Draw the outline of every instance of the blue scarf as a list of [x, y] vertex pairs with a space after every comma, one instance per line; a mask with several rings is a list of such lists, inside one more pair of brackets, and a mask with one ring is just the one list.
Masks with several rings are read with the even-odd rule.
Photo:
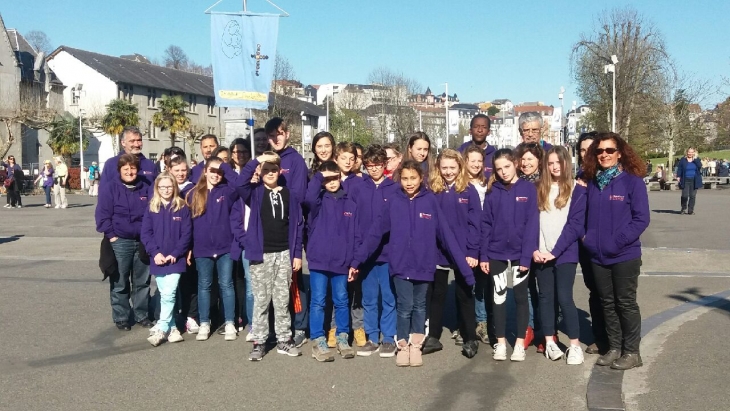
[[596, 177], [596, 182], [598, 187], [601, 191], [610, 183], [612, 179], [619, 175], [623, 171], [619, 167], [619, 163], [605, 170], [598, 170]]

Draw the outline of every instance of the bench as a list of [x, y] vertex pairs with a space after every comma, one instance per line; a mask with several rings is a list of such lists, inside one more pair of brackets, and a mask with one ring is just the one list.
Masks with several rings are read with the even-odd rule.
[[673, 191], [679, 190], [678, 189], [678, 182], [675, 180], [671, 181], [669, 181], [665, 183], [665, 186], [669, 188], [666, 189]]
[[706, 189], [717, 189], [717, 183], [715, 182], [703, 182], [703, 188]]
[[661, 186], [659, 182], [657, 181], [651, 181], [653, 182], [648, 182], [647, 187], [648, 191], [661, 191]]
[[730, 177], [704, 177], [703, 179], [703, 183], [707, 183], [726, 184], [730, 184]]

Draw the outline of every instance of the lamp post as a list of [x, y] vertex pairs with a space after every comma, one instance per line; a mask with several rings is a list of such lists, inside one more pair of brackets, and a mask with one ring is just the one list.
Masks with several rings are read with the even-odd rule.
[[304, 155], [305, 151], [304, 131], [304, 123], [306, 119], [306, 117], [304, 111], [300, 111], [301, 119], [301, 154]]
[[449, 107], [448, 100], [449, 96], [448, 91], [448, 83], [445, 83], [445, 98], [444, 102], [445, 112], [445, 148], [449, 148]]
[[83, 191], [86, 188], [84, 170], [83, 136], [82, 119], [83, 112], [81, 108], [80, 103], [81, 91], [84, 85], [78, 82], [74, 91], [76, 99], [79, 109], [79, 136], [80, 144], [79, 148], [80, 164], [80, 186]]
[[560, 120], [559, 145], [564, 145], [565, 144], [564, 121], [563, 122], [564, 116], [564, 104], [563, 102], [565, 89], [561, 85], [560, 91], [558, 95], [559, 100], [560, 100], [561, 109], [560, 116], [561, 114]]
[[611, 55], [610, 59], [611, 63], [604, 66], [604, 74], [612, 73], [612, 112], [611, 127], [611, 131], [615, 133], [616, 131], [616, 64], [618, 63], [618, 59], [616, 55]]
[[351, 142], [354, 142], [354, 133], [355, 123], [354, 119], [351, 118], [350, 120], [351, 130]]

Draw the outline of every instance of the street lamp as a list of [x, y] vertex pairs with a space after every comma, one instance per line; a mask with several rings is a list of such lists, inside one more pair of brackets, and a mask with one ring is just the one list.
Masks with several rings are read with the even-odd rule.
[[561, 114], [560, 123], [560, 137], [559, 141], [560, 145], [564, 145], [565, 141], [564, 140], [564, 124], [563, 120], [564, 116], [564, 107], [563, 100], [564, 96], [565, 88], [561, 86], [558, 96], [561, 106], [561, 111], [560, 116]]
[[351, 118], [350, 120], [351, 130], [351, 142], [354, 142], [354, 131], [355, 123], [354, 119]]
[[301, 154], [304, 155], [305, 150], [304, 131], [304, 123], [306, 119], [306, 117], [304, 111], [300, 111], [301, 121]]
[[618, 63], [618, 59], [616, 55], [611, 55], [611, 64], [604, 65], [604, 73], [607, 74], [611, 72], [613, 77], [612, 94], [612, 110], [611, 131], [615, 133], [616, 131], [616, 64]]
[[86, 189], [83, 166], [84, 162], [83, 143], [82, 115], [83, 113], [80, 104], [81, 91], [83, 87], [83, 84], [77, 82], [74, 92], [79, 109], [79, 134], [80, 144], [79, 148], [80, 162], [80, 185], [82, 190]]

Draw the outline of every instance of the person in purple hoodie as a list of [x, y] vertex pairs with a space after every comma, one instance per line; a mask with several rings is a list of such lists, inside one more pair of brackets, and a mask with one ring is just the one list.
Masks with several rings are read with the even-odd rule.
[[584, 235], [585, 209], [585, 188], [573, 180], [571, 159], [568, 151], [563, 146], [556, 146], [548, 150], [542, 169], [542, 177], [538, 185], [538, 206], [540, 210], [540, 228], [539, 247], [533, 254], [539, 291], [539, 297], [541, 321], [545, 338], [545, 358], [555, 361], [563, 357], [564, 353], [560, 350], [553, 337], [556, 332], [555, 303], [556, 297], [563, 315], [563, 321], [566, 327], [566, 333], [570, 339], [570, 346], [567, 351], [567, 365], [578, 365], [584, 363], [584, 356], [579, 340], [580, 333], [578, 315], [573, 298], [573, 291], [578, 259], [578, 240]]
[[[477, 190], [469, 183], [469, 177], [462, 158], [458, 151], [451, 149], [445, 149], [438, 156], [430, 177], [429, 186], [435, 195], [441, 210], [450, 210], [443, 215], [448, 225], [454, 233], [461, 251], [465, 254], [470, 267], [476, 267], [478, 263], [480, 237], [479, 233], [482, 210]], [[455, 273], [455, 290], [457, 306], [457, 324], [463, 341], [462, 354], [468, 358], [473, 358], [477, 353], [478, 347], [474, 300], [472, 286], [466, 283], [465, 276], [451, 260], [448, 254], [442, 247], [438, 251], [437, 267], [431, 288], [429, 314], [429, 334], [423, 346], [423, 355], [441, 350], [443, 347], [439, 340], [442, 332], [442, 322], [448, 289], [449, 270], [453, 266]], [[467, 275], [474, 276], [471, 268]]]
[[160, 315], [153, 332], [148, 338], [148, 342], [154, 346], [158, 346], [166, 340], [173, 343], [184, 341], [174, 321], [173, 312], [175, 305], [175, 298], [180, 277], [186, 268], [186, 255], [189, 250], [192, 237], [192, 223], [190, 210], [186, 203], [179, 195], [177, 184], [171, 174], [164, 172], [156, 178], [154, 186], [154, 194], [143, 219], [141, 231], [141, 239], [151, 259], [150, 274], [155, 276], [156, 283], [160, 296]]
[[492, 171], [492, 158], [496, 149], [487, 142], [487, 137], [490, 133], [491, 123], [489, 116], [480, 113], [474, 116], [471, 121], [469, 130], [472, 140], [464, 143], [457, 150], [465, 156], [465, 152], [468, 147], [473, 145], [479, 147], [483, 153], [483, 172], [487, 180], [491, 177]]
[[[359, 267], [358, 277], [362, 283], [362, 298], [364, 330], [368, 340], [363, 347], [358, 347], [357, 356], [369, 356], [378, 351], [381, 358], [389, 358], [395, 356], [396, 348], [394, 337], [396, 333], [396, 305], [393, 287], [389, 272], [387, 248], [390, 236], [386, 235], [372, 256]], [[372, 223], [378, 219], [385, 200], [400, 189], [398, 184], [385, 176], [387, 161], [387, 152], [382, 146], [372, 145], [364, 152], [363, 161], [368, 174], [363, 175], [363, 181], [352, 194], [357, 205], [357, 216], [358, 230], [366, 234]], [[383, 337], [379, 345], [381, 332]]]
[[643, 179], [646, 173], [646, 164], [618, 134], [605, 132], [597, 134], [584, 159], [584, 178], [588, 183], [587, 192], [586, 231], [583, 243], [590, 254], [593, 265], [596, 287], [602, 302], [609, 345], [609, 350], [597, 360], [596, 364], [622, 370], [626, 370], [642, 365], [639, 348], [641, 335], [641, 316], [636, 297], [642, 255], [640, 237], [650, 223], [648, 195]]
[[342, 187], [340, 177], [340, 169], [334, 161], [326, 161], [320, 167], [320, 171], [313, 175], [308, 188], [304, 203], [308, 211], [308, 231], [307, 258], [310, 274], [310, 333], [313, 340], [312, 355], [317, 361], [326, 362], [335, 360], [328, 346], [324, 333], [325, 307], [328, 284], [331, 289], [337, 331], [336, 348], [343, 358], [354, 358], [355, 352], [348, 342], [349, 336], [349, 304], [347, 284], [355, 279], [356, 275], [348, 270], [353, 258], [355, 246], [361, 242], [356, 221], [357, 215], [356, 206], [350, 195]]
[[510, 149], [500, 149], [494, 154], [493, 161], [494, 173], [490, 181], [483, 208], [481, 230], [480, 266], [484, 272], [492, 276], [494, 287], [493, 311], [497, 341], [494, 347], [493, 358], [498, 361], [506, 360], [506, 341], [505, 337], [506, 311], [505, 303], [507, 295], [508, 276], [511, 277], [515, 297], [517, 320], [517, 336], [511, 361], [524, 361], [526, 353], [524, 345], [529, 317], [527, 281], [531, 260], [538, 245], [539, 225], [539, 214], [537, 204], [537, 194], [535, 185], [517, 177], [517, 158]]
[[142, 133], [138, 127], [134, 126], [128, 126], [123, 129], [120, 142], [123, 152], [116, 156], [108, 159], [105, 163], [101, 177], [100, 185], [109, 181], [117, 181], [119, 176], [117, 164], [123, 154], [130, 154], [136, 156], [139, 161], [138, 175], [145, 180], [151, 186], [157, 174], [157, 168], [154, 162], [146, 158], [142, 153], [143, 142]]
[[[274, 316], [274, 328], [277, 339], [277, 353], [294, 357], [302, 354], [292, 339], [291, 320], [288, 308], [291, 294], [295, 312], [302, 312], [304, 304], [295, 286], [290, 294], [293, 273], [302, 270], [302, 234], [303, 222], [301, 202], [298, 193], [279, 185], [281, 158], [274, 152], [265, 152], [264, 154], [250, 161], [241, 172], [242, 196], [244, 202], [250, 209], [250, 217], [243, 244], [247, 258], [250, 262], [251, 280], [254, 296], [254, 309], [252, 330], [254, 343], [248, 359], [252, 361], [261, 361], [266, 353], [265, 345], [269, 332], [269, 307], [273, 302]], [[258, 168], [260, 178], [251, 181]]]
[[189, 260], [194, 256], [198, 274], [198, 306], [200, 318], [200, 326], [195, 340], [204, 341], [208, 339], [211, 331], [210, 322], [211, 293], [210, 288], [213, 281], [213, 276], [217, 275], [224, 316], [224, 339], [231, 342], [237, 338], [237, 329], [235, 325], [235, 299], [232, 272], [233, 268], [230, 252], [233, 239], [230, 223], [230, 213], [233, 205], [240, 196], [236, 188], [238, 176], [229, 166], [217, 157], [210, 157], [205, 163], [203, 174], [198, 182], [188, 195], [193, 222], [193, 248]]
[[149, 202], [149, 185], [146, 179], [138, 174], [139, 158], [131, 154], [123, 154], [118, 158], [116, 171], [117, 179], [107, 181], [106, 188], [100, 192], [95, 214], [97, 232], [103, 233], [105, 238], [109, 240], [117, 262], [118, 270], [110, 279], [110, 296], [113, 320], [118, 329], [127, 331], [131, 329], [129, 321], [132, 314], [130, 304], [130, 276], [132, 280], [131, 298], [136, 322], [147, 328], [154, 326], [148, 317], [149, 303], [149, 262], [142, 261], [149, 258], [140, 242], [140, 235], [143, 218]]
[[401, 189], [387, 197], [383, 204], [384, 210], [380, 212], [378, 220], [373, 223], [361, 246], [357, 248], [351, 269], [356, 271], [361, 263], [367, 260], [380, 246], [384, 236], [390, 233], [388, 258], [390, 273], [393, 279], [397, 297], [397, 324], [398, 352], [396, 358], [396, 366], [423, 366], [421, 349], [425, 338], [426, 296], [429, 285], [434, 279], [438, 253], [437, 244], [441, 244], [465, 278], [467, 285], [473, 285], [474, 281], [469, 264], [445, 217], [434, 194], [424, 186], [424, 172], [420, 164], [413, 160], [405, 160], [402, 165], [399, 173]]

